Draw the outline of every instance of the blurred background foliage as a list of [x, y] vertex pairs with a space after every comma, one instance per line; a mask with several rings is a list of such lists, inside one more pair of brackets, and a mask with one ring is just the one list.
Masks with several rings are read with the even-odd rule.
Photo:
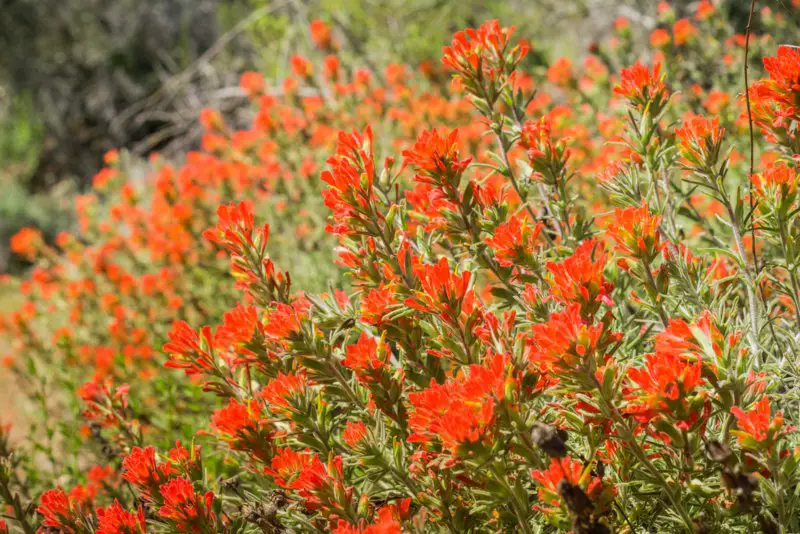
[[[655, 26], [656, 1], [648, 0], [492, 0], [111, 0], [0, 0], [0, 163], [0, 272], [19, 270], [4, 246], [19, 227], [35, 225], [50, 237], [70, 224], [70, 196], [85, 189], [101, 166], [104, 151], [124, 146], [137, 158], [157, 152], [175, 160], [198, 142], [200, 130], [196, 118], [205, 106], [231, 112], [241, 105], [242, 96], [237, 83], [241, 71], [258, 68], [270, 79], [279, 80], [288, 69], [288, 57], [309, 50], [308, 22], [318, 18], [330, 24], [341, 38], [341, 58], [372, 69], [380, 77], [379, 65], [436, 60], [453, 32], [495, 17], [530, 37], [538, 59], [543, 62], [560, 55], [575, 57], [609, 32], [616, 17], [626, 16], [643, 40]], [[727, 2], [725, 8], [736, 27], [745, 27], [748, 2]], [[679, 12], [692, 2], [671, 1]]]

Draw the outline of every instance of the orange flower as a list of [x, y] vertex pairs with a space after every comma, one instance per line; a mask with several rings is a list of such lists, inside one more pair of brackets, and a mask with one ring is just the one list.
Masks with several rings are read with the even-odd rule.
[[279, 372], [277, 376], [269, 381], [263, 388], [260, 395], [267, 403], [270, 410], [288, 413], [292, 401], [295, 397], [303, 395], [311, 384], [303, 373], [290, 373], [286, 374]]
[[146, 530], [145, 521], [144, 510], [140, 507], [136, 513], [130, 512], [126, 510], [120, 505], [119, 501], [115, 499], [113, 504], [106, 508], [100, 508], [97, 510], [98, 524], [96, 534], [145, 534]]
[[666, 103], [669, 95], [664, 84], [664, 77], [660, 73], [660, 64], [656, 63], [651, 70], [637, 61], [633, 66], [620, 70], [620, 83], [614, 87], [614, 93], [625, 97], [637, 110], [648, 110], [654, 116], [658, 115]]
[[451, 45], [443, 48], [443, 64], [454, 70], [466, 78], [470, 78], [476, 74], [479, 69], [490, 79], [495, 79], [501, 74], [497, 69], [496, 65], [502, 61], [507, 61], [513, 68], [527, 55], [528, 49], [527, 45], [517, 45], [508, 51], [509, 41], [514, 32], [514, 27], [502, 28], [497, 20], [492, 20], [482, 25], [477, 29], [468, 29], [456, 33], [453, 37]]
[[558, 505], [559, 501], [558, 494], [559, 492], [558, 487], [562, 480], [566, 480], [570, 484], [574, 486], [579, 485], [582, 477], [583, 469], [583, 465], [579, 460], [566, 457], [562, 458], [552, 458], [551, 463], [547, 470], [532, 470], [531, 477], [542, 487], [539, 491], [539, 499], [543, 502], [553, 505]]
[[565, 138], [554, 139], [553, 132], [553, 115], [548, 115], [537, 121], [529, 121], [524, 124], [520, 136], [520, 142], [527, 150], [527, 156], [533, 170], [533, 178], [541, 180], [550, 185], [555, 185], [566, 167], [571, 156], [571, 152], [567, 147]]
[[417, 139], [413, 147], [403, 152], [404, 165], [412, 165], [416, 167], [418, 173], [415, 178], [418, 182], [442, 186], [457, 186], [461, 175], [471, 161], [471, 158], [459, 159], [458, 140], [459, 132], [456, 128], [448, 134], [439, 132], [435, 129], [429, 131], [424, 131]]
[[217, 532], [216, 525], [216, 516], [212, 509], [214, 498], [213, 492], [207, 492], [203, 495], [195, 493], [193, 485], [187, 478], [175, 478], [160, 487], [160, 491], [164, 504], [158, 510], [158, 516], [174, 523], [174, 527], [179, 532], [195, 532], [206, 533]]
[[254, 218], [251, 201], [245, 201], [237, 204], [222, 205], [218, 207], [217, 213], [219, 220], [215, 227], [207, 230], [202, 234], [205, 238], [224, 247], [232, 254], [243, 256], [247, 253], [247, 246], [263, 255], [266, 248], [269, 235], [269, 225], [266, 224], [258, 230], [254, 230]]
[[792, 198], [797, 191], [798, 181], [798, 175], [795, 169], [790, 167], [778, 164], [769, 164], [761, 173], [751, 176], [751, 181], [754, 187], [756, 195], [763, 198]]
[[506, 221], [497, 226], [492, 236], [485, 239], [486, 244], [494, 249], [494, 257], [501, 266], [523, 268], [530, 265], [536, 243], [543, 227], [543, 223], [539, 222], [532, 226], [526, 213], [514, 215]]
[[332, 48], [333, 42], [332, 43], [331, 28], [325, 22], [319, 19], [315, 19], [310, 23], [309, 28], [313, 44], [323, 50], [328, 50]]
[[[725, 337], [717, 327], [710, 312], [705, 311], [691, 325], [682, 319], [672, 319], [666, 329], [655, 336], [655, 351], [661, 353], [669, 353], [689, 360], [702, 359], [703, 353], [702, 346], [710, 345], [714, 352], [713, 357], [722, 358], [726, 350], [735, 346], [739, 339], [741, 334], [737, 332]], [[713, 371], [717, 362], [706, 362]], [[696, 337], [701, 334], [707, 339], [701, 340]]]
[[331, 169], [322, 172], [321, 179], [331, 187], [323, 191], [324, 204], [333, 211], [334, 225], [327, 228], [329, 232], [340, 234], [349, 234], [353, 232], [351, 224], [354, 220], [361, 220], [362, 212], [367, 211], [376, 196], [373, 190], [375, 172], [372, 149], [374, 143], [372, 131], [368, 126], [363, 133], [353, 132], [349, 134], [340, 131], [335, 155], [326, 160]]
[[144, 448], [134, 447], [128, 455], [124, 458], [122, 463], [123, 473], [122, 478], [136, 487], [146, 501], [151, 502], [157, 498], [159, 487], [168, 480], [170, 476], [174, 474], [175, 470], [169, 462], [157, 462], [154, 446], [149, 446]]
[[44, 517], [42, 524], [45, 527], [50, 527], [66, 534], [76, 534], [84, 531], [81, 527], [83, 513], [81, 510], [81, 504], [71, 497], [59, 488], [46, 491], [40, 498], [40, 503], [36, 511]]
[[362, 520], [355, 526], [350, 524], [343, 520], [339, 520], [333, 534], [402, 534], [402, 526], [396, 517], [395, 506], [383, 506], [377, 512], [377, 517], [373, 523], [367, 524]]
[[757, 449], [771, 446], [778, 437], [783, 426], [782, 412], [778, 411], [772, 419], [771, 416], [770, 402], [768, 396], [763, 396], [747, 413], [738, 406], [731, 407], [731, 413], [736, 417], [739, 430], [731, 431], [736, 435], [741, 446], [750, 449]]
[[472, 275], [471, 271], [464, 271], [460, 275], [450, 271], [449, 264], [446, 257], [442, 257], [436, 265], [422, 264], [415, 265], [413, 270], [421, 285], [421, 289], [413, 292], [413, 297], [405, 299], [405, 304], [417, 310], [437, 315], [450, 324], [459, 324], [459, 319], [464, 315], [470, 315], [477, 307], [474, 293], [470, 287], [470, 283]]
[[651, 32], [649, 39], [651, 45], [655, 48], [662, 48], [666, 46], [670, 43], [671, 39], [670, 33], [665, 29], [661, 28], [657, 28]]
[[278, 486], [288, 489], [293, 481], [303, 470], [308, 465], [317, 457], [307, 449], [301, 452], [297, 452], [287, 447], [282, 449], [278, 449], [272, 458], [270, 467], [264, 469], [264, 473], [273, 478]]
[[550, 65], [547, 71], [547, 77], [549, 82], [559, 86], [566, 86], [573, 78], [572, 63], [568, 58], [560, 57]]
[[792, 46], [779, 46], [775, 57], [764, 57], [763, 64], [770, 78], [760, 80], [751, 86], [749, 93], [754, 120], [765, 133], [770, 142], [775, 142], [785, 135], [792, 138], [796, 135], [790, 128], [791, 122], [798, 119], [800, 109], [797, 105], [797, 98], [800, 91], [800, 49]]
[[229, 443], [232, 449], [244, 451], [265, 462], [269, 459], [269, 455], [271, 451], [271, 432], [265, 418], [262, 417], [261, 404], [255, 400], [240, 402], [231, 397], [227, 406], [215, 411], [211, 417], [212, 427], [223, 440]]
[[725, 131], [721, 126], [717, 117], [710, 119], [706, 117], [695, 115], [684, 119], [683, 126], [676, 129], [676, 134], [679, 140], [679, 147], [685, 163], [689, 168], [704, 170], [714, 168], [720, 156], [722, 138]]
[[488, 357], [483, 365], [470, 365], [468, 373], [443, 384], [438, 384], [432, 380], [429, 388], [417, 393], [409, 393], [409, 401], [412, 407], [409, 417], [409, 426], [413, 433], [407, 440], [413, 443], [428, 443], [436, 439], [454, 456], [482, 450], [482, 444], [490, 440], [492, 426], [495, 418], [495, 406], [505, 399], [507, 386], [511, 387], [514, 380], [510, 378], [506, 355], [496, 354]]
[[195, 375], [202, 374], [215, 368], [213, 353], [214, 348], [213, 337], [209, 327], [204, 327], [200, 335], [184, 321], [177, 321], [172, 325], [172, 329], [168, 334], [170, 341], [163, 346], [163, 351], [167, 353], [170, 358], [164, 363], [164, 367], [183, 369], [186, 375]]
[[703, 361], [688, 362], [674, 353], [657, 353], [646, 356], [645, 368], [633, 368], [628, 370], [628, 376], [635, 385], [625, 397], [630, 403], [625, 411], [634, 415], [641, 423], [648, 422], [658, 415], [666, 415], [671, 422], [677, 422], [677, 427], [687, 431], [699, 418], [705, 401], [704, 396], [696, 391], [704, 382], [702, 375]]
[[620, 338], [618, 333], [607, 333], [604, 323], [594, 324], [589, 323], [581, 316], [579, 304], [574, 303], [562, 311], [551, 315], [547, 323], [534, 324], [526, 341], [527, 357], [539, 374], [555, 373], [560, 374], [575, 371], [579, 371], [595, 357], [602, 357], [601, 351], [611, 343]]
[[239, 84], [243, 91], [244, 91], [248, 98], [253, 99], [263, 94], [265, 86], [264, 76], [261, 73], [252, 71], [248, 71], [241, 75]]
[[641, 259], [645, 264], [649, 264], [663, 249], [664, 245], [661, 241], [659, 226], [661, 221], [661, 217], [651, 213], [648, 205], [644, 204], [640, 207], [616, 208], [614, 212], [613, 222], [608, 226], [607, 232], [617, 243], [615, 250], [623, 255]]
[[680, 46], [688, 42], [697, 35], [698, 31], [696, 27], [686, 18], [677, 20], [673, 27], [673, 33], [676, 46]]
[[531, 476], [540, 486], [538, 493], [540, 501], [550, 507], [542, 510], [546, 512], [555, 512], [562, 503], [564, 489], [576, 488], [581, 490], [590, 501], [594, 508], [601, 511], [613, 501], [614, 493], [613, 488], [605, 487], [602, 480], [598, 477], [592, 477], [579, 460], [568, 457], [562, 458], [552, 458], [550, 465], [547, 470], [531, 470]]
[[383, 322], [385, 315], [398, 303], [393, 286], [381, 285], [380, 287], [369, 289], [366, 294], [361, 303], [361, 320], [368, 324], [377, 325]]
[[21, 229], [11, 237], [10, 244], [10, 251], [29, 260], [33, 260], [36, 256], [38, 252], [44, 244], [42, 233], [38, 229], [27, 227]]
[[297, 490], [299, 495], [305, 499], [307, 507], [313, 510], [324, 506], [333, 512], [340, 510], [349, 506], [352, 495], [352, 488], [346, 488], [344, 482], [342, 456], [331, 457], [326, 463], [322, 463], [316, 454], [308, 462], [303, 464], [297, 476], [288, 486], [292, 489]]
[[779, 46], [775, 57], [768, 56], [763, 59], [764, 68], [769, 75], [770, 80], [777, 91], [787, 96], [793, 92], [800, 92], [800, 49], [793, 46]]
[[382, 370], [386, 365], [387, 360], [391, 357], [391, 350], [387, 344], [380, 341], [363, 331], [355, 344], [348, 345], [346, 349], [346, 355], [342, 365], [351, 369], [355, 372], [359, 379], [367, 381], [375, 379], [376, 375], [380, 375]]
[[582, 316], [589, 317], [594, 314], [602, 302], [609, 306], [614, 305], [609, 295], [615, 286], [611, 283], [605, 281], [604, 271], [607, 260], [607, 255], [596, 239], [590, 239], [580, 244], [576, 249], [573, 255], [559, 263], [549, 262], [546, 266], [550, 276], [546, 278], [554, 299], [565, 304], [580, 303]]
[[290, 59], [292, 70], [297, 76], [303, 79], [310, 78], [313, 73], [314, 68], [312, 63], [305, 57], [298, 55], [293, 55]]
[[348, 422], [346, 425], [342, 435], [342, 438], [347, 445], [352, 448], [356, 448], [358, 444], [366, 437], [368, 431], [367, 427], [363, 422], [359, 421], [360, 422]]

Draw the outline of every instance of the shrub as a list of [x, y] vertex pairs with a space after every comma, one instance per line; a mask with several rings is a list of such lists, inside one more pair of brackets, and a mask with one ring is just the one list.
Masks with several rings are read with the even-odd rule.
[[[47, 249], [32, 230], [15, 237], [16, 252], [42, 255], [46, 264], [24, 288], [30, 300], [6, 321], [15, 345], [9, 365], [40, 406], [45, 439], [14, 453], [1, 441], [0, 489], [15, 528], [89, 532], [426, 531], [735, 532], [758, 526], [763, 532], [794, 532], [798, 526], [795, 367], [798, 308], [796, 124], [800, 51], [785, 46], [763, 61], [767, 73], [738, 97], [748, 38], [738, 39], [704, 1], [691, 19], [676, 20], [648, 62], [627, 58], [626, 21], [617, 21], [617, 37], [577, 67], [562, 58], [545, 70], [526, 71], [529, 45], [495, 20], [457, 34], [443, 51], [443, 65], [454, 77], [447, 88], [441, 70], [425, 65], [419, 86], [404, 66], [387, 68], [388, 87], [376, 86], [364, 72], [343, 73], [331, 55], [322, 71], [309, 59], [296, 57], [281, 99], [270, 95], [258, 74], [243, 77], [243, 86], [260, 105], [251, 132], [229, 132], [219, 114], [207, 110], [201, 119], [208, 129], [203, 152], [190, 155], [184, 168], [160, 167], [151, 185], [137, 192], [115, 163], [95, 179], [96, 188], [120, 201], [81, 200], [81, 236], [58, 240], [63, 252]], [[298, 288], [299, 250], [324, 249], [333, 238], [346, 279], [325, 292], [311, 286], [331, 271], [307, 271], [307, 283]], [[287, 234], [286, 225], [307, 219], [314, 230], [320, 199], [329, 212], [327, 235]], [[786, 21], [761, 13], [776, 35], [791, 30]], [[85, 437], [69, 434], [79, 410]], [[718, 69], [717, 86], [695, 74]], [[669, 82], [696, 82], [683, 93]], [[326, 260], [319, 254], [308, 263], [315, 268]], [[24, 453], [42, 451], [47, 462]], [[35, 516], [24, 503], [38, 502]]]

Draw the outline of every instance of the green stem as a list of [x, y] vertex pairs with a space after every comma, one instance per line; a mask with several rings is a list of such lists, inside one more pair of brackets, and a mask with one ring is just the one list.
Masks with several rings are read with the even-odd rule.
[[517, 518], [519, 524], [522, 530], [526, 534], [532, 534], [528, 524], [526, 516], [523, 510], [523, 506], [519, 501], [517, 494], [515, 493], [506, 479], [504, 474], [501, 474], [495, 465], [491, 463], [490, 470], [495, 478], [503, 487], [511, 501], [511, 505]]
[[656, 468], [641, 448], [636, 440], [625, 419], [614, 405], [607, 399], [603, 393], [602, 387], [596, 377], [592, 376], [594, 384], [607, 410], [612, 416], [617, 423], [621, 432], [621, 436], [629, 446], [628, 450], [632, 453], [637, 460], [647, 469], [663, 490], [673, 508], [681, 518], [686, 526], [689, 532], [693, 532], [695, 527], [694, 523], [686, 510], [680, 502], [672, 488], [663, 476], [658, 468]]

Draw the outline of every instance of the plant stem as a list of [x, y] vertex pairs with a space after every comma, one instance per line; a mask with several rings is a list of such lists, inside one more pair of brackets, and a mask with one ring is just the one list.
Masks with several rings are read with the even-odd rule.
[[725, 206], [728, 213], [733, 234], [736, 248], [746, 279], [745, 289], [747, 294], [749, 311], [750, 327], [748, 334], [748, 340], [754, 354], [758, 354], [760, 350], [757, 338], [758, 334], [758, 307], [754, 290], [756, 283], [748, 264], [745, 251], [746, 250], [742, 239], [741, 233], [734, 209], [724, 191], [721, 191]]
[[655, 467], [641, 448], [635, 438], [628, 426], [627, 422], [615, 406], [605, 397], [601, 386], [596, 376], [592, 375], [592, 380], [596, 389], [600, 394], [601, 399], [621, 430], [621, 436], [629, 445], [629, 450], [636, 458], [651, 474], [660, 485], [674, 509], [682, 519], [689, 532], [693, 532], [695, 527], [691, 518], [668, 483], [659, 470]]
[[521, 505], [519, 502], [516, 494], [510, 486], [503, 473], [502, 475], [493, 463], [490, 466], [490, 470], [497, 481], [501, 484], [511, 500], [511, 505], [517, 518], [522, 531], [526, 534], [530, 534], [531, 532]]
[[654, 295], [653, 299], [659, 316], [662, 323], [666, 329], [669, 325], [669, 319], [663, 307], [663, 303], [659, 298], [659, 294], [657, 285], [653, 277], [649, 267], [644, 261], [640, 260], [640, 264], [645, 274], [650, 291], [648, 292]]

